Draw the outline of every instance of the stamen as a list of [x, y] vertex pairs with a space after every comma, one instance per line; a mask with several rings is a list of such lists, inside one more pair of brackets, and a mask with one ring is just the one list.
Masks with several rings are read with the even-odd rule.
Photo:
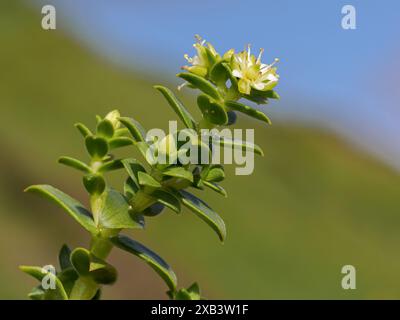
[[261, 62], [261, 58], [264, 51], [264, 49], [262, 48], [260, 48], [260, 51], [257, 59], [257, 63], [260, 63]]
[[199, 35], [197, 33], [195, 36], [196, 41], [202, 46], [206, 43], [206, 40], [205, 39], [201, 39], [203, 38]]
[[279, 62], [280, 61], [279, 58], [275, 58], [273, 64], [272, 62], [270, 66], [272, 66]]
[[183, 83], [177, 87], [178, 91], [179, 91], [189, 83], [185, 82]]
[[194, 60], [187, 55], [189, 54], [184, 54], [184, 58], [190, 63], [194, 62], [192, 61]]

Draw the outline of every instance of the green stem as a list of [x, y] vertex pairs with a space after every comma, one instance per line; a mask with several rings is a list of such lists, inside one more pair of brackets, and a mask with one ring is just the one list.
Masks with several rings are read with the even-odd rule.
[[[70, 296], [70, 300], [88, 300], [92, 299], [100, 287], [100, 285], [88, 277], [80, 276], [76, 281], [72, 289]], [[108, 238], [113, 235], [120, 231], [114, 230], [111, 232], [105, 232], [100, 236], [93, 236], [91, 241], [90, 250], [91, 254], [92, 254], [98, 258], [105, 260], [108, 256], [113, 246]]]
[[111, 242], [109, 241], [108, 237], [109, 237], [118, 233], [117, 231], [112, 233], [114, 234], [107, 234], [107, 236], [103, 235], [100, 237], [92, 237], [90, 248], [90, 252], [95, 256], [100, 259], [105, 260], [108, 256], [113, 246]]

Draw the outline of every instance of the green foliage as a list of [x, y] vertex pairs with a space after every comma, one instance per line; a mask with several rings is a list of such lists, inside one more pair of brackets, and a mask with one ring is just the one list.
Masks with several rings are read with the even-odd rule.
[[202, 300], [199, 286], [197, 283], [193, 283], [188, 289], [183, 288], [176, 292], [173, 298], [176, 300]]
[[[201, 300], [199, 285], [195, 283], [188, 288], [177, 289], [177, 277], [169, 265], [154, 252], [138, 242], [122, 234], [122, 230], [144, 228], [146, 218], [157, 216], [167, 208], [177, 213], [184, 207], [204, 221], [217, 235], [222, 243], [226, 237], [226, 228], [223, 219], [204, 201], [186, 190], [192, 188], [200, 192], [209, 189], [226, 197], [227, 193], [220, 184], [225, 178], [224, 166], [209, 163], [214, 148], [219, 145], [253, 152], [262, 156], [262, 149], [251, 142], [228, 139], [215, 133], [207, 134], [201, 129], [212, 129], [234, 124], [237, 111], [262, 121], [271, 123], [263, 112], [237, 101], [242, 98], [258, 103], [266, 103], [269, 98], [279, 98], [272, 89], [277, 81], [276, 68], [262, 64], [252, 56], [243, 52], [236, 54], [231, 50], [220, 56], [213, 46], [199, 38], [195, 46], [198, 56], [186, 59], [193, 65], [182, 68], [186, 71], [176, 75], [186, 81], [184, 85], [200, 91], [196, 101], [203, 117], [196, 121], [185, 106], [171, 90], [161, 85], [155, 86], [186, 127], [159, 139], [148, 136], [145, 128], [134, 118], [121, 116], [115, 109], [103, 117], [96, 116], [96, 127], [93, 131], [81, 123], [74, 124], [83, 137], [89, 158], [86, 162], [67, 156], [60, 157], [59, 162], [83, 173], [82, 182], [88, 193], [90, 209], [86, 208], [72, 197], [49, 185], [36, 185], [29, 187], [25, 191], [37, 193], [52, 201], [64, 210], [90, 233], [91, 239], [90, 249], [77, 248], [72, 251], [64, 244], [59, 253], [60, 270], [54, 274], [43, 273], [41, 268], [22, 266], [21, 269], [41, 282], [46, 275], [57, 284], [55, 290], [44, 289], [41, 285], [34, 288], [28, 296], [32, 299], [100, 299], [102, 285], [115, 283], [118, 271], [105, 260], [114, 246], [139, 257], [150, 266], [164, 281], [169, 289], [168, 294], [171, 299], [184, 300]], [[113, 153], [126, 146], [134, 146], [141, 154], [144, 159], [126, 158], [116, 158]], [[124, 177], [124, 184], [118, 188], [109, 185], [106, 173], [120, 169]], [[185, 163], [181, 157], [190, 154], [191, 150], [199, 151], [194, 162]], [[177, 135], [185, 134], [186, 142], [176, 142]], [[168, 163], [157, 163], [158, 156], [164, 156]], [[244, 59], [248, 59], [246, 65], [239, 64]], [[201, 156], [203, 151], [207, 155], [205, 160]]]
[[68, 298], [67, 294], [62, 283], [58, 277], [50, 272], [46, 272], [43, 268], [35, 266], [20, 266], [21, 271], [25, 272], [39, 281], [43, 281], [46, 276], [49, 281], [55, 284], [55, 288], [49, 288], [45, 289], [42, 287], [38, 287], [34, 288], [30, 295], [31, 298], [37, 300], [67, 300]]
[[208, 81], [202, 77], [195, 74], [189, 73], [179, 73], [177, 76], [185, 80], [195, 88], [199, 89], [200, 90], [207, 95], [214, 99], [218, 101], [222, 98], [215, 86], [214, 86]]
[[108, 150], [108, 144], [106, 139], [101, 137], [89, 136], [87, 136], [85, 140], [86, 147], [88, 151], [92, 158], [97, 159], [101, 159], [107, 154]]
[[209, 122], [215, 125], [225, 125], [228, 121], [228, 116], [226, 111], [222, 105], [217, 102], [212, 100], [209, 96], [201, 94], [202, 95], [199, 95], [197, 99], [197, 103], [205, 119]]
[[25, 191], [39, 194], [44, 197], [49, 199], [55, 203], [63, 209], [90, 233], [95, 234], [97, 230], [93, 220], [92, 215], [85, 207], [76, 200], [59, 190], [49, 185], [35, 185], [28, 187]]
[[154, 86], [154, 88], [161, 92], [169, 104], [183, 122], [187, 128], [194, 129], [196, 129], [196, 122], [193, 117], [178, 98], [175, 95], [171, 90], [163, 86], [157, 85], [159, 86]]
[[170, 290], [175, 291], [177, 283], [176, 275], [167, 263], [160, 257], [155, 253], [138, 242], [123, 235], [119, 235], [111, 239], [111, 240], [115, 246], [136, 256], [143, 260], [159, 274], [161, 278], [165, 281], [168, 286]]
[[99, 198], [94, 199], [92, 207], [95, 215], [98, 221], [97, 228], [102, 229], [123, 229], [140, 228], [144, 227], [130, 214], [130, 206], [127, 200], [124, 195], [117, 191], [109, 187]]
[[192, 194], [188, 192], [181, 190], [180, 192], [182, 203], [187, 207], [210, 226], [217, 234], [220, 240], [223, 242], [226, 236], [226, 230], [225, 225], [221, 217], [215, 212], [203, 201]]
[[92, 195], [98, 195], [102, 194], [105, 188], [106, 187], [104, 178], [101, 175], [97, 174], [88, 174], [83, 177], [83, 183], [87, 191]]
[[237, 111], [245, 114], [249, 116], [265, 122], [269, 124], [271, 124], [270, 120], [265, 114], [260, 111], [254, 109], [249, 106], [243, 104], [235, 101], [225, 101], [225, 106], [231, 110]]

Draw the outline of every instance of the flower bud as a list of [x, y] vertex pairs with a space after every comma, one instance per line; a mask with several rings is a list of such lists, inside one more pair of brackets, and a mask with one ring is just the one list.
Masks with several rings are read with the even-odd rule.
[[118, 129], [120, 127], [120, 123], [118, 119], [120, 116], [120, 114], [118, 110], [114, 110], [110, 112], [105, 116], [105, 119], [109, 120], [112, 124], [114, 128], [114, 129]]

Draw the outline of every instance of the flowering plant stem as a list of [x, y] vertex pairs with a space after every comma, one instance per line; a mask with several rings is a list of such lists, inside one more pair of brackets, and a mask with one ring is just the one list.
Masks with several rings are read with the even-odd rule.
[[[36, 266], [20, 266], [21, 270], [39, 280], [40, 284], [29, 293], [29, 298], [37, 300], [66, 299], [79, 300], [99, 299], [104, 286], [113, 284], [117, 279], [117, 271], [107, 260], [112, 249], [116, 247], [138, 257], [151, 267], [164, 281], [168, 288], [167, 293], [170, 299], [185, 300], [196, 300], [202, 298], [198, 284], [194, 283], [186, 288], [178, 288], [176, 275], [170, 266], [153, 251], [125, 234], [125, 230], [143, 229], [147, 219], [155, 218], [167, 209], [179, 214], [184, 206], [213, 229], [222, 243], [226, 238], [226, 229], [223, 219], [207, 203], [186, 190], [193, 189], [200, 191], [208, 189], [226, 197], [227, 193], [220, 184], [225, 178], [224, 165], [212, 162], [213, 156], [221, 146], [262, 154], [262, 149], [253, 143], [228, 138], [219, 133], [204, 133], [202, 129], [218, 129], [235, 124], [239, 112], [270, 124], [269, 118], [262, 112], [238, 101], [244, 99], [263, 105], [270, 99], [279, 99], [278, 94], [273, 89], [279, 81], [275, 66], [261, 63], [261, 51], [258, 58], [250, 54], [250, 48], [237, 54], [231, 49], [221, 56], [211, 44], [197, 37], [196, 49], [197, 55], [192, 58], [185, 57], [191, 65], [183, 67], [184, 72], [176, 75], [185, 81], [183, 85], [200, 91], [196, 101], [203, 117], [197, 121], [174, 93], [169, 89], [160, 85], [155, 86], [178, 116], [185, 127], [162, 137], [154, 136], [133, 118], [121, 116], [117, 110], [112, 111], [104, 117], [97, 116], [96, 128], [94, 132], [80, 122], [75, 125], [83, 137], [85, 146], [90, 158], [88, 163], [64, 155], [58, 162], [83, 173], [83, 184], [89, 195], [89, 209], [70, 196], [50, 185], [36, 185], [28, 187], [26, 191], [38, 194], [50, 200], [67, 212], [79, 225], [89, 232], [91, 240], [89, 249], [81, 247], [72, 250], [64, 244], [59, 253], [59, 270], [49, 264], [46, 269]], [[145, 161], [132, 158], [118, 158], [113, 154], [117, 149], [129, 146], [137, 147]], [[106, 179], [106, 173], [123, 169], [125, 183], [119, 188], [113, 188]], [[182, 134], [187, 138], [184, 143], [176, 138]]]

